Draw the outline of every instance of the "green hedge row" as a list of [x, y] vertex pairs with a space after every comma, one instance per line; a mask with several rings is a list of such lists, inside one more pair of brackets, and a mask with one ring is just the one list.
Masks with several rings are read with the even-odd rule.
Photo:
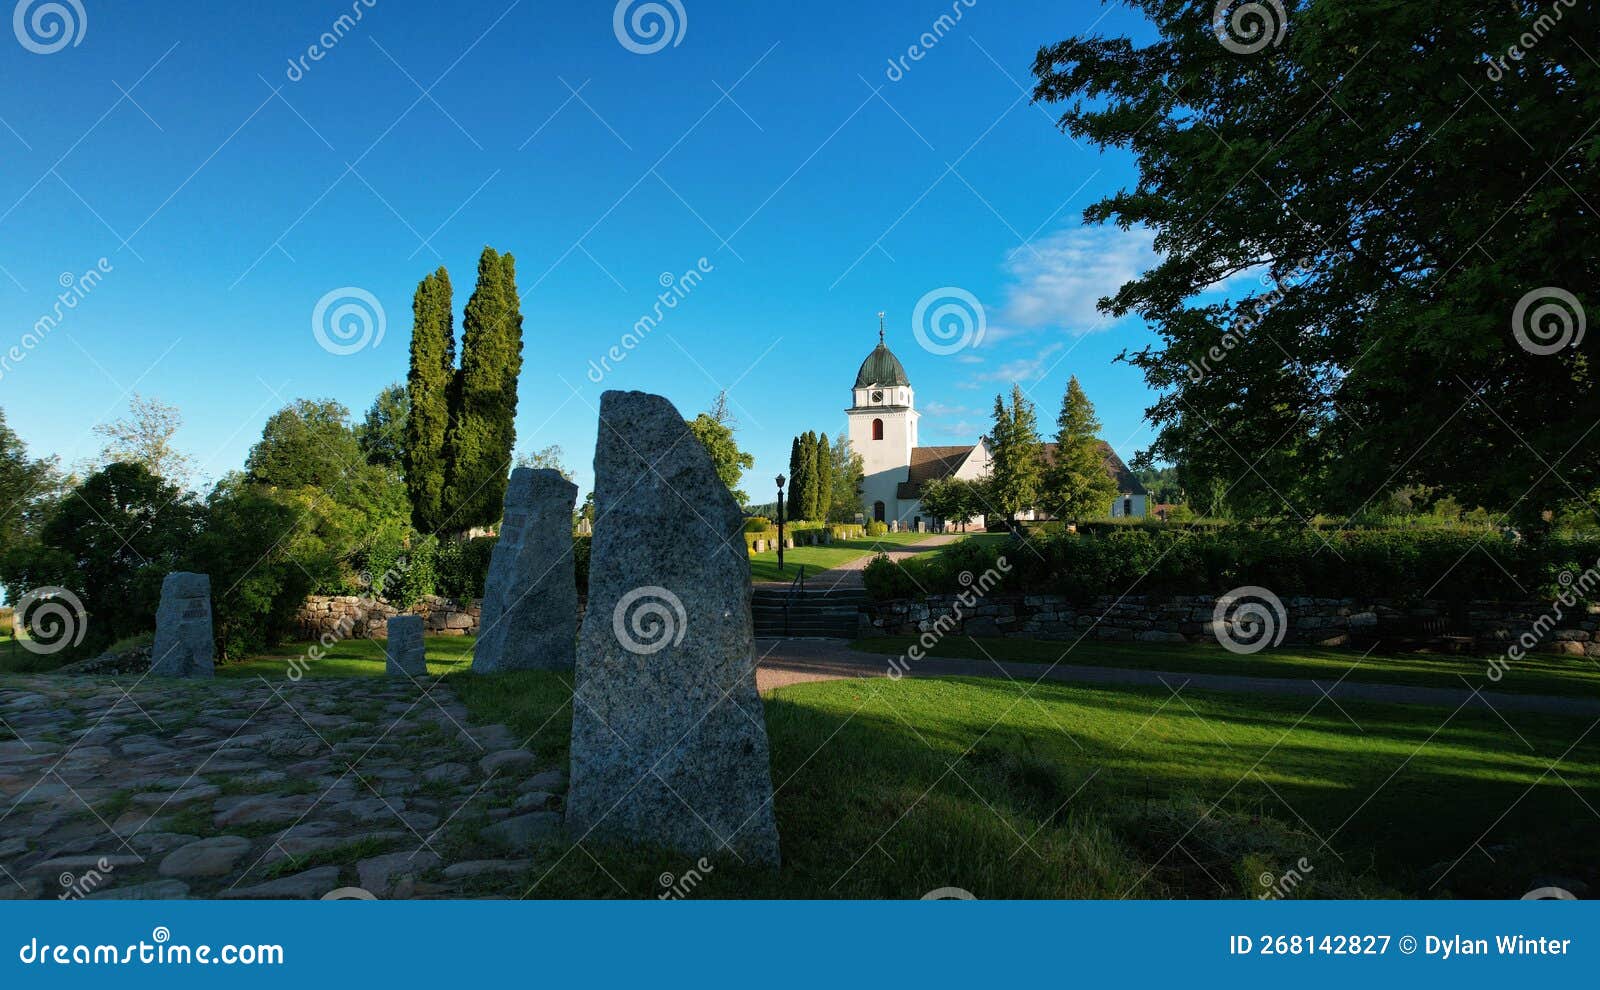
[[[831, 524], [809, 521], [801, 521], [796, 523], [785, 523], [784, 535], [794, 540], [797, 545], [807, 545], [823, 530], [829, 530], [834, 541], [858, 539], [866, 534], [866, 528], [858, 524]], [[778, 538], [778, 530], [774, 527], [767, 529], [751, 530], [747, 528], [744, 535], [747, 550], [752, 553], [756, 552], [754, 545], [757, 540], [766, 541], [768, 551], [772, 549]]]
[[962, 572], [976, 576], [1007, 563], [997, 591], [1063, 595], [1080, 600], [1108, 594], [1219, 594], [1247, 585], [1262, 586], [1281, 596], [1464, 600], [1549, 600], [1586, 570], [1600, 565], [1600, 538], [1561, 538], [1516, 542], [1480, 529], [1405, 531], [1327, 531], [1230, 528], [1185, 530], [1129, 527], [1113, 531], [1031, 537], [1026, 543], [986, 540], [957, 542], [942, 552], [894, 563], [882, 556], [869, 563], [864, 575], [869, 594], [877, 600], [918, 597], [921, 593], [963, 590]]

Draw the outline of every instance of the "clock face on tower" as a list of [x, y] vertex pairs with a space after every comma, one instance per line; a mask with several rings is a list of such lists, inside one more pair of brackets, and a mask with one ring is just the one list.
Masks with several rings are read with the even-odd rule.
[[871, 394], [871, 402], [876, 403], [882, 403], [885, 394], [880, 390], [874, 390]]

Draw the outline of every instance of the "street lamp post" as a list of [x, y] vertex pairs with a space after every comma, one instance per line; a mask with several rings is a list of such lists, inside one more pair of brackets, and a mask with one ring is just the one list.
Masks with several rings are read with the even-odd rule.
[[786, 480], [784, 475], [780, 473], [776, 478], [777, 492], [777, 519], [778, 529], [777, 552], [778, 565], [780, 572], [784, 572], [784, 488]]

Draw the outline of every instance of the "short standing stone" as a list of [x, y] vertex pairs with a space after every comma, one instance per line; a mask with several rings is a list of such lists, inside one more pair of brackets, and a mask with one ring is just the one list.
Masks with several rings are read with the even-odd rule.
[[731, 848], [743, 861], [776, 864], [779, 856], [764, 713], [756, 688], [748, 558], [743, 549], [741, 511], [676, 409], [663, 397], [634, 392], [605, 392], [595, 462], [597, 524], [592, 548], [588, 603], [578, 650], [567, 824], [574, 835], [602, 834], [703, 855]]
[[577, 598], [574, 574], [572, 515], [578, 488], [554, 470], [519, 468], [513, 472], [507, 489], [502, 526], [490, 562], [473, 661], [473, 672], [484, 673], [537, 669], [573, 670], [577, 621]]
[[423, 636], [423, 619], [419, 616], [397, 616], [388, 621], [386, 647], [386, 672], [388, 676], [415, 679], [427, 676], [425, 646]]
[[174, 571], [164, 578], [157, 616], [150, 674], [156, 676], [189, 678], [214, 676], [212, 621], [209, 576], [202, 574]]

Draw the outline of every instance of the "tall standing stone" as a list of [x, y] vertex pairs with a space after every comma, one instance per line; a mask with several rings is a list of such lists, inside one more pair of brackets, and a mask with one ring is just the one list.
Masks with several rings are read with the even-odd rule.
[[764, 715], [756, 687], [749, 567], [743, 540], [741, 511], [678, 411], [666, 399], [641, 392], [605, 392], [595, 462], [596, 523], [591, 555], [588, 601], [579, 641], [566, 824], [577, 838], [593, 833], [703, 854], [730, 848], [745, 862], [777, 864], [779, 853]]
[[421, 616], [405, 615], [391, 617], [386, 623], [387, 637], [385, 648], [386, 662], [386, 672], [388, 676], [416, 680], [427, 676], [425, 645], [423, 637], [424, 623]]
[[472, 669], [479, 674], [533, 669], [570, 670], [574, 668], [577, 625], [577, 598], [574, 574], [572, 516], [578, 488], [554, 470], [519, 468], [512, 473], [506, 495], [502, 527], [490, 560]]
[[157, 677], [208, 678], [214, 676], [212, 612], [209, 575], [185, 572], [171, 572], [164, 579], [158, 608], [150, 674]]

